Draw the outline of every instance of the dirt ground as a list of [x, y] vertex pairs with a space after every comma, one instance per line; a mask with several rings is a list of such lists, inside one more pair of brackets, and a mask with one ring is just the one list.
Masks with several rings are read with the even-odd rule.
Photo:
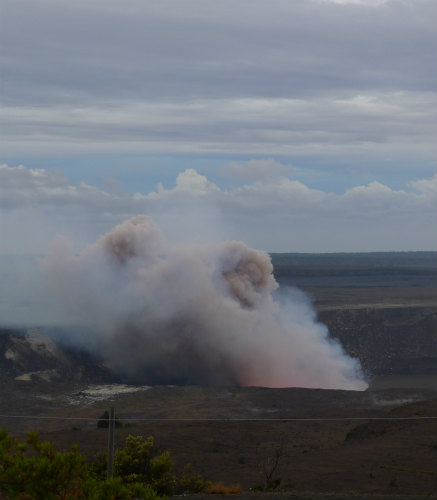
[[[36, 428], [43, 439], [53, 440], [61, 449], [67, 449], [74, 443], [91, 458], [96, 451], [106, 451], [108, 430], [96, 428], [96, 420], [109, 405], [113, 405], [121, 421], [128, 426], [116, 430], [116, 446], [121, 447], [127, 435], [154, 436], [157, 449], [170, 451], [178, 469], [191, 462], [194, 471], [211, 481], [240, 485], [243, 493], [232, 498], [316, 499], [320, 498], [392, 499], [435, 498], [437, 494], [437, 420], [422, 417], [437, 417], [437, 395], [416, 390], [358, 392], [346, 391], [324, 391], [304, 389], [218, 388], [173, 388], [163, 387], [137, 393], [121, 395], [110, 400], [72, 406], [48, 412], [45, 416], [63, 416], [73, 420], [40, 420], [9, 424], [20, 434], [31, 428]], [[278, 466], [271, 479], [281, 480], [275, 492], [254, 493], [254, 489], [264, 484], [273, 461], [279, 452]], [[200, 500], [207, 497], [195, 496]]]

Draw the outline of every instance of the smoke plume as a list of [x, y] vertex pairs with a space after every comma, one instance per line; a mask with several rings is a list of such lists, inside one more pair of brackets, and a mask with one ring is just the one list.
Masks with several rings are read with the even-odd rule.
[[295, 293], [279, 298], [269, 254], [248, 248], [245, 244], [235, 241], [202, 245], [167, 246], [159, 229], [148, 216], [138, 215], [114, 228], [78, 256], [74, 254], [68, 240], [58, 237], [45, 264], [53, 291], [65, 314], [71, 315], [90, 332], [88, 348], [97, 351], [121, 377], [130, 382], [150, 384], [232, 384], [274, 387], [312, 387], [362, 390], [367, 386], [361, 377], [359, 363], [345, 354], [339, 344], [329, 339], [326, 327], [316, 321], [315, 313], [309, 304]]

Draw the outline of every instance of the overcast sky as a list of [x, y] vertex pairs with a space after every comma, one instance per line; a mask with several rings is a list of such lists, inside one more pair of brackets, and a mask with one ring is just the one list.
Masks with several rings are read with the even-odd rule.
[[171, 241], [239, 239], [254, 247], [269, 251], [314, 252], [392, 250], [431, 250], [436, 248], [436, 0], [114, 0], [0, 0], [0, 232], [0, 254], [45, 252], [56, 234], [63, 233], [74, 240], [77, 249], [129, 216], [143, 212], [153, 217]]

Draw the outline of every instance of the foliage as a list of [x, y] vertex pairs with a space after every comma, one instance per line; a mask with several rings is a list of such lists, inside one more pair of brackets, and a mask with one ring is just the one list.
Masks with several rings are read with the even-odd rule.
[[118, 477], [101, 481], [94, 479], [88, 480], [84, 485], [84, 497], [88, 500], [95, 500], [125, 498], [125, 499], [140, 498], [143, 500], [156, 500], [160, 498], [156, 493], [156, 492], [150, 485], [138, 483], [127, 484], [123, 482], [122, 478]]
[[70, 451], [66, 452], [55, 451], [53, 443], [48, 441], [40, 442], [36, 432], [30, 432], [24, 442], [20, 443], [17, 438], [13, 438], [5, 431], [0, 429], [0, 489], [6, 491], [11, 498], [29, 498], [45, 500], [75, 498], [81, 495], [81, 485], [88, 477], [88, 471], [85, 457], [78, 452], [77, 446], [73, 446]]
[[139, 481], [148, 482], [152, 479], [152, 467], [151, 463], [154, 445], [153, 437], [149, 437], [145, 439], [141, 436], [137, 436], [129, 435], [126, 439], [124, 448], [115, 452], [114, 461], [114, 475], [122, 477], [129, 482], [135, 482]]
[[107, 461], [107, 453], [99, 453], [94, 462], [88, 463], [85, 456], [79, 453], [77, 446], [73, 446], [70, 451], [62, 452], [55, 450], [54, 444], [48, 441], [40, 442], [37, 432], [30, 432], [23, 442], [10, 436], [5, 430], [0, 429], [0, 499], [5, 495], [8, 499], [23, 500], [31, 498], [37, 500], [56, 500], [79, 499], [100, 500], [122, 498], [141, 498], [145, 500], [154, 500], [163, 495], [178, 493], [203, 491], [210, 483], [204, 482], [200, 475], [191, 474], [191, 466], [187, 466], [178, 477], [173, 471], [174, 464], [169, 452], [158, 453], [152, 437], [128, 436], [124, 448], [116, 451], [114, 459], [114, 479], [106, 479]]
[[[190, 463], [185, 467], [182, 473], [178, 476], [173, 472], [174, 463], [168, 451], [159, 454], [155, 446], [153, 437], [146, 437], [129, 435], [126, 439], [124, 448], [116, 451], [114, 457], [114, 476], [122, 478], [126, 484], [141, 483], [149, 484], [161, 495], [170, 495], [178, 493], [190, 492], [195, 493], [203, 491], [209, 483], [205, 482], [200, 475], [192, 474]], [[96, 476], [103, 478], [107, 468], [107, 453], [99, 453], [92, 467]]]
[[178, 478], [176, 487], [175, 492], [176, 494], [191, 493], [199, 493], [204, 491], [208, 491], [211, 485], [210, 481], [204, 481], [201, 475], [192, 473], [192, 464], [187, 464]]

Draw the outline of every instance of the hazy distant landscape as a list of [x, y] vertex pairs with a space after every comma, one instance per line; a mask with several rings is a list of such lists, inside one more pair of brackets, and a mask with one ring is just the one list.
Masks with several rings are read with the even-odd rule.
[[403, 286], [435, 288], [437, 277], [437, 254], [433, 252], [371, 252], [367, 253], [346, 253], [312, 254], [291, 253], [271, 254], [272, 261], [275, 271], [275, 276], [281, 285], [296, 286], [306, 289], [317, 288], [332, 288], [403, 287]]

